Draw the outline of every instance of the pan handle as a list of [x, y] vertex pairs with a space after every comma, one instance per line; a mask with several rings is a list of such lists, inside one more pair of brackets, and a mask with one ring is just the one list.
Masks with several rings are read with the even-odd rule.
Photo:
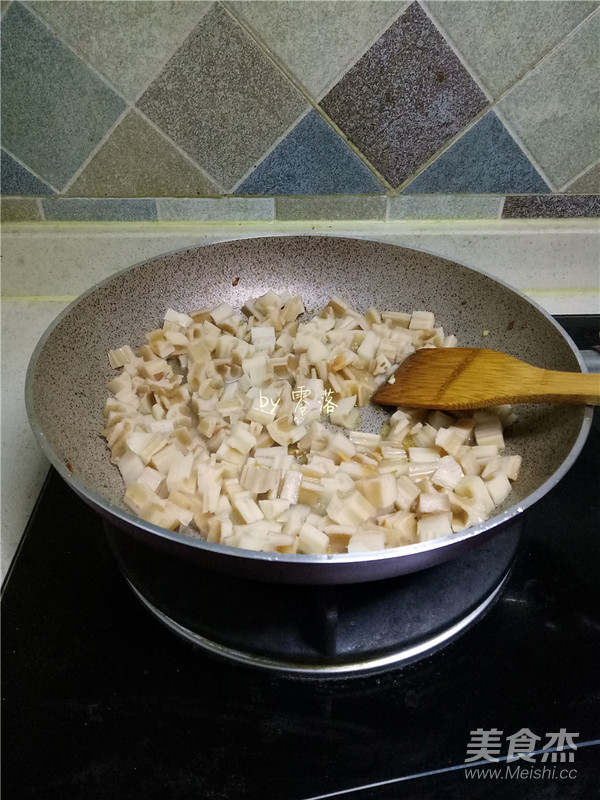
[[600, 374], [600, 352], [593, 350], [586, 350], [588, 349], [580, 351], [585, 364], [589, 372], [593, 374]]

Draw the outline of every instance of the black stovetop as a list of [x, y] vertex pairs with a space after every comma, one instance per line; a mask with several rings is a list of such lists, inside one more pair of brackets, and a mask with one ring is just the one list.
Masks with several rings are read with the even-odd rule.
[[[3, 601], [3, 800], [98, 798], [165, 800], [169, 798], [291, 800], [329, 796], [364, 800], [378, 798], [584, 798], [597, 796], [600, 757], [598, 669], [600, 665], [599, 569], [600, 565], [598, 455], [600, 444], [599, 412], [580, 459], [558, 486], [527, 514], [522, 544], [511, 576], [500, 599], [484, 618], [440, 651], [415, 663], [380, 674], [340, 680], [303, 680], [220, 661], [176, 638], [148, 614], [127, 586], [108, 547], [99, 518], [51, 471], [5, 585]], [[533, 761], [506, 761], [510, 738], [525, 729], [537, 737], [535, 750], [545, 749], [551, 734], [564, 729], [578, 746], [571, 762], [561, 762], [567, 752], [533, 755]], [[499, 778], [468, 776], [467, 750], [477, 729], [499, 731]], [[598, 318], [559, 318], [581, 348], [597, 344]]]

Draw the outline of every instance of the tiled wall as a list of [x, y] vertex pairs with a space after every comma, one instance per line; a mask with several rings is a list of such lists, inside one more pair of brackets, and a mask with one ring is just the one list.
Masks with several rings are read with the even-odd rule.
[[360, 219], [465, 217], [600, 216], [600, 126], [597, 113], [600, 78], [600, 11], [598, 1], [446, 0], [353, 0], [209, 2], [196, 1], [15, 1], [2, 3], [2, 169], [3, 219], [100, 220], [161, 219]]

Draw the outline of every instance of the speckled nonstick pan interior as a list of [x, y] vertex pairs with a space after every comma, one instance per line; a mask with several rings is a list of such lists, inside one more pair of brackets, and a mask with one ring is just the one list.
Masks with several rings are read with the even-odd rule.
[[252, 552], [204, 542], [145, 523], [126, 510], [122, 502], [124, 489], [118, 469], [110, 464], [107, 447], [99, 432], [103, 424], [102, 409], [107, 395], [106, 384], [115, 375], [108, 364], [107, 350], [129, 344], [135, 347], [143, 343], [146, 332], [160, 326], [166, 309], [189, 310], [226, 301], [235, 306], [270, 289], [301, 294], [308, 310], [319, 308], [334, 294], [342, 295], [363, 311], [373, 304], [384, 310], [431, 309], [446, 332], [457, 334], [460, 345], [501, 350], [540, 367], [580, 372], [582, 363], [571, 341], [547, 314], [514, 290], [482, 273], [432, 255], [387, 244], [345, 238], [301, 236], [246, 239], [196, 248], [167, 255], [125, 270], [88, 291], [66, 309], [44, 335], [32, 357], [27, 377], [26, 398], [30, 422], [47, 456], [72, 488], [120, 529], [151, 548], [165, 551], [165, 565], [170, 557], [187, 559], [209, 568], [266, 581], [321, 584], [375, 580], [422, 569], [452, 558], [515, 521], [520, 513], [550, 490], [575, 460], [589, 430], [591, 411], [578, 406], [519, 406], [519, 420], [508, 433], [508, 450], [523, 455], [523, 466], [507, 505], [488, 521], [465, 532], [431, 542], [375, 553], [326, 556], [305, 556]]

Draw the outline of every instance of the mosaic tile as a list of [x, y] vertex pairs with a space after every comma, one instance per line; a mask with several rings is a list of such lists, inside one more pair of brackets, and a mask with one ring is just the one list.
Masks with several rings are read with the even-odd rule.
[[242, 194], [326, 194], [375, 193], [384, 192], [383, 186], [369, 169], [324, 119], [315, 111], [310, 111], [241, 185], [237, 191]]
[[23, 199], [3, 199], [0, 206], [0, 214], [2, 222], [35, 221], [41, 220], [41, 215], [37, 199], [33, 199], [21, 198]]
[[2, 142], [17, 158], [58, 189], [62, 188], [123, 110], [125, 104], [32, 14], [14, 1], [4, 16], [2, 26]]
[[600, 149], [600, 129], [597, 112], [600, 81], [600, 61], [598, 47], [600, 39], [600, 12], [596, 12], [576, 31], [533, 70], [500, 102], [498, 109], [547, 176], [556, 190], [570, 183], [588, 164], [597, 159]]
[[68, 193], [75, 196], [142, 197], [211, 195], [219, 194], [220, 190], [186, 158], [175, 149], [172, 144], [137, 113], [131, 112], [123, 120], [103, 145], [70, 188]]
[[396, 188], [487, 105], [487, 100], [433, 24], [416, 2], [394, 23], [324, 98], [321, 105], [348, 137], [390, 183]]
[[70, 198], [43, 199], [42, 203], [45, 216], [47, 220], [76, 221], [124, 221], [153, 220], [157, 218], [155, 200], [142, 198], [120, 199]]
[[386, 211], [386, 198], [382, 196], [364, 196], [359, 195], [341, 196], [299, 196], [277, 197], [275, 201], [275, 211], [276, 219], [283, 220], [384, 220]]
[[157, 207], [158, 219], [163, 220], [237, 221], [242, 220], [248, 221], [265, 220], [274, 220], [274, 202], [272, 198], [223, 198], [217, 199], [195, 198], [186, 198], [176, 199], [166, 198], [157, 200]]
[[216, 5], [204, 18], [141, 99], [139, 105], [143, 112], [161, 128], [228, 190], [260, 159], [261, 155], [283, 135], [307, 107], [307, 102], [292, 84], [245, 32], [225, 11]]
[[556, 195], [552, 196], [515, 196], [506, 198], [502, 214], [503, 218], [563, 218], [586, 217], [600, 217], [600, 196], [561, 196]]
[[270, 0], [254, 2], [232, 2], [225, 5], [244, 20], [275, 56], [308, 91], [315, 99], [327, 91], [363, 53], [409, 3], [389, 0], [385, 2], [332, 0], [308, 3], [303, 0]]
[[566, 190], [568, 193], [583, 194], [600, 194], [600, 162], [589, 168], [586, 172], [574, 181]]
[[388, 219], [456, 219], [499, 218], [504, 198], [499, 196], [458, 196], [449, 194], [437, 195], [419, 195], [413, 196], [405, 194], [388, 199]]
[[458, 0], [434, 0], [424, 4], [429, 8], [444, 31], [455, 45], [473, 72], [496, 99], [530, 69], [598, 6], [597, 2], [569, 2], [550, 0], [529, 0], [525, 2], [499, 0], [480, 0], [476, 2], [462, 2]]
[[493, 111], [488, 113], [444, 152], [406, 187], [404, 192], [408, 194], [441, 193], [525, 193], [548, 192], [547, 185]]
[[213, 2], [152, 2], [121, 0], [114, 2], [58, 1], [41, 0], [29, 4], [52, 28], [59, 36], [99, 71], [119, 90], [131, 100], [135, 99], [158, 73], [172, 54], [199, 21], [211, 8]]
[[31, 173], [24, 167], [12, 158], [9, 154], [2, 150], [0, 159], [1, 163], [1, 177], [0, 181], [1, 191], [3, 195], [45, 195], [54, 194], [53, 190]]

